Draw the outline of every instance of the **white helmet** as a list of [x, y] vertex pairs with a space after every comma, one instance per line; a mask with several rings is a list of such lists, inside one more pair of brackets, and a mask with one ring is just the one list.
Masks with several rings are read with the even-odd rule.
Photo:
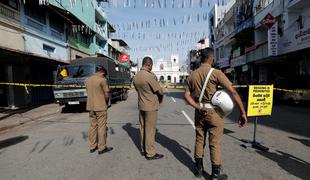
[[224, 90], [220, 90], [216, 91], [211, 100], [211, 104], [220, 108], [224, 116], [228, 116], [232, 111], [234, 106], [234, 104], [229, 94]]

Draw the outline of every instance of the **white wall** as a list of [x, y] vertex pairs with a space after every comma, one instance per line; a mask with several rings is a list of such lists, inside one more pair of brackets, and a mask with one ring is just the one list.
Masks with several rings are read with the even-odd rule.
[[[310, 47], [310, 35], [309, 31], [310, 27], [310, 6], [306, 6], [305, 8], [296, 10], [288, 10], [284, 12], [284, 20], [285, 20], [283, 36], [279, 39], [279, 54], [284, 54], [286, 53], [295, 51]], [[302, 17], [303, 25], [303, 29], [300, 29], [297, 21], [296, 21], [299, 17], [300, 16]]]
[[[57, 44], [51, 41], [46, 40], [41, 37], [31, 34], [27, 33], [24, 35], [25, 39], [25, 51], [28, 52], [40, 55], [46, 57], [54, 58], [62, 61], [65, 62], [69, 63], [68, 52], [66, 45], [66, 43], [61, 43]], [[50, 54], [43, 50], [43, 44], [45, 44], [47, 45], [55, 48], [55, 52]]]

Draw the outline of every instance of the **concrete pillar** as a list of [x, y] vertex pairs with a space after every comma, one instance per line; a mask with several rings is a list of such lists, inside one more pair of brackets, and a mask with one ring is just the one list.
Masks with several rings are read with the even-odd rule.
[[[8, 107], [11, 109], [16, 109], [15, 105], [14, 92], [14, 86], [8, 86], [7, 89], [7, 95]], [[5, 71], [7, 79], [7, 82], [14, 82], [13, 79], [13, 66], [9, 64], [10, 65], [6, 65]]]

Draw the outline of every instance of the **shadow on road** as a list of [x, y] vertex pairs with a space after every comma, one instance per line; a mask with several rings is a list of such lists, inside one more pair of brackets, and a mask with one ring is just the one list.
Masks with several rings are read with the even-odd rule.
[[82, 133], [82, 137], [84, 141], [88, 141], [88, 132], [84, 131]]
[[[172, 153], [177, 160], [185, 166], [193, 173], [194, 173], [194, 161], [193, 161], [191, 156], [187, 153], [191, 153], [190, 149], [187, 148], [183, 146], [176, 141], [170, 138], [159, 132], [157, 132], [156, 135], [156, 142], [157, 142]], [[206, 176], [208, 176], [207, 174]]]
[[[309, 112], [310, 103], [302, 103], [299, 105], [289, 106], [285, 103], [279, 103], [273, 105], [272, 116], [259, 117], [258, 124], [270, 127], [275, 129], [279, 129], [288, 132], [308, 137], [310, 137], [310, 123], [307, 122], [310, 116], [310, 110]], [[184, 99], [183, 95], [183, 91], [177, 90], [169, 90], [169, 93], [164, 93], [167, 95], [175, 98]], [[227, 118], [228, 119], [235, 122], [237, 121], [239, 112], [235, 107], [234, 110]], [[249, 118], [249, 123], [253, 123], [253, 118]], [[246, 106], [246, 102], [244, 102], [245, 108]]]
[[0, 149], [1, 149], [14, 145], [18, 144], [28, 139], [30, 137], [28, 136], [18, 136], [16, 137], [11, 138], [4, 140], [0, 141]]
[[306, 146], [310, 147], [310, 140], [306, 139], [297, 138], [293, 137], [288, 137], [291, 139], [298, 141]]
[[130, 123], [126, 123], [123, 127], [124, 130], [126, 131], [133, 142], [138, 150], [140, 151], [138, 152], [142, 152], [142, 150], [140, 146], [140, 133], [139, 129], [132, 127], [132, 124]]
[[[172, 139], [157, 131], [156, 136], [156, 142], [158, 143], [168, 150], [173, 154], [175, 158], [185, 166], [193, 173], [194, 171], [194, 163], [191, 157], [188, 153], [191, 153], [190, 149], [181, 145], [176, 141]], [[131, 123], [127, 123], [127, 124], [123, 126], [123, 128], [128, 134], [131, 139], [134, 143], [138, 150], [141, 152], [140, 143], [140, 132], [138, 128], [134, 128]], [[205, 172], [205, 176], [207, 179], [210, 175]]]
[[271, 152], [255, 151], [259, 154], [277, 163], [279, 166], [290, 174], [291, 174], [304, 180], [308, 180], [310, 176], [310, 170], [309, 172], [310, 166], [310, 164], [309, 163], [290, 154], [280, 151], [276, 151], [275, 153]]
[[[287, 132], [296, 134], [301, 135], [306, 137], [310, 137], [310, 124], [308, 121], [310, 114], [309, 108], [301, 107], [292, 107], [284, 105], [275, 105], [273, 106], [272, 115], [270, 116], [262, 116], [258, 118], [258, 129], [259, 129], [261, 125], [281, 130]], [[236, 107], [235, 107], [233, 111], [226, 119], [230, 121], [237, 122], [238, 117], [239, 113]], [[253, 123], [255, 118], [253, 117], [249, 117], [248, 119], [248, 123]]]

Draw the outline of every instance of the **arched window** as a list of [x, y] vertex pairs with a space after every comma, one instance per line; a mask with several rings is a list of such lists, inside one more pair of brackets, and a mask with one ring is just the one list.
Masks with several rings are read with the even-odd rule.
[[160, 81], [164, 81], [164, 76], [160, 76]]

